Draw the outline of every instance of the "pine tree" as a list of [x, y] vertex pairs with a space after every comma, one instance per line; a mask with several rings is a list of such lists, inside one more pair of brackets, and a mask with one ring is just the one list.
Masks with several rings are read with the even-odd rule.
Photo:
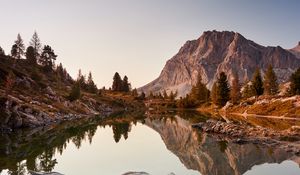
[[5, 52], [2, 48], [1, 46], [0, 49], [0, 56], [4, 56], [5, 54]]
[[13, 46], [15, 50], [14, 52], [15, 52], [14, 56], [12, 55], [13, 57], [17, 59], [21, 59], [24, 54], [25, 50], [25, 45], [24, 47], [23, 39], [22, 39], [20, 34], [17, 35], [17, 40], [16, 40], [14, 45]]
[[128, 77], [125, 75], [122, 82], [122, 91], [125, 92], [129, 92], [130, 90], [130, 83], [128, 81]]
[[276, 95], [278, 92], [278, 87], [277, 78], [272, 66], [273, 65], [269, 65], [269, 66], [265, 74], [264, 80], [263, 85], [264, 83], [264, 93], [267, 95]]
[[173, 99], [174, 101], [176, 97], [174, 93], [173, 92], [172, 90], [169, 96], [169, 99], [173, 101]]
[[136, 88], [134, 88], [131, 93], [131, 94], [133, 97], [137, 97], [138, 96], [138, 92]]
[[113, 78], [112, 91], [122, 91], [123, 82], [118, 72], [116, 72]]
[[12, 58], [15, 58], [15, 60], [18, 56], [18, 46], [15, 44], [14, 44], [11, 49], [11, 54]]
[[31, 46], [29, 46], [26, 50], [26, 59], [28, 63], [32, 65], [36, 65], [37, 63], [37, 61], [35, 55], [34, 48]]
[[152, 91], [151, 90], [148, 96], [149, 99], [154, 99], [155, 97]]
[[230, 98], [232, 103], [234, 104], [238, 104], [241, 97], [240, 89], [239, 80], [237, 73], [235, 73], [237, 72], [233, 73], [233, 77], [232, 84], [230, 91]]
[[202, 82], [202, 79], [201, 74], [198, 74], [197, 81], [196, 85], [192, 87], [191, 94], [191, 100], [195, 101], [196, 105], [197, 104], [205, 103], [209, 101], [209, 93], [210, 93], [208, 89], [206, 87]]
[[87, 87], [86, 82], [86, 77], [82, 74], [81, 69], [79, 69], [77, 79], [78, 85], [79, 83], [80, 88], [84, 89], [88, 89], [85, 87]]
[[252, 87], [251, 85], [254, 94], [255, 96], [259, 96], [263, 94], [264, 91], [262, 78], [260, 73], [260, 69], [258, 68], [257, 68], [253, 75], [252, 83]]
[[88, 91], [92, 93], [96, 93], [98, 89], [97, 88], [96, 84], [94, 82], [92, 77], [92, 73], [90, 71], [89, 73], [87, 83], [87, 87]]
[[35, 31], [33, 35], [29, 44], [31, 46], [34, 48], [34, 55], [36, 60], [38, 60], [39, 59], [42, 45], [39, 37], [36, 31]]
[[54, 63], [56, 59], [57, 55], [55, 55], [54, 51], [49, 45], [45, 45], [43, 49], [43, 51], [41, 55], [40, 62], [42, 66], [43, 66], [46, 71], [52, 71], [55, 63]]
[[290, 80], [291, 82], [289, 91], [289, 95], [300, 95], [300, 68], [299, 68], [291, 75]]
[[226, 74], [223, 72], [221, 72], [218, 79], [217, 86], [217, 102], [216, 104], [220, 106], [224, 106], [230, 98], [229, 97], [230, 89], [228, 83]]

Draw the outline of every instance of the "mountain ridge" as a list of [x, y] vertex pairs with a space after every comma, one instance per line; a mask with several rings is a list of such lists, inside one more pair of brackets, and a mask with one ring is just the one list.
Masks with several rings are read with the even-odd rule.
[[187, 41], [179, 50], [177, 54], [167, 61], [158, 78], [138, 89], [148, 94], [151, 92], [156, 93], [166, 90], [168, 92], [178, 90], [178, 96], [185, 96], [196, 82], [198, 73], [201, 74], [203, 83], [210, 89], [218, 74], [223, 71], [227, 74], [229, 81], [231, 81], [234, 72], [237, 72], [241, 83], [245, 82], [251, 79], [252, 75], [257, 67], [261, 68], [262, 75], [271, 62], [280, 83], [287, 81], [289, 77], [300, 65], [300, 60], [298, 56], [300, 53], [300, 45], [298, 53], [298, 46], [292, 49], [288, 50], [281, 47], [263, 46], [258, 44], [251, 40], [247, 39], [239, 33], [230, 31], [220, 31], [205, 31], [198, 39]]

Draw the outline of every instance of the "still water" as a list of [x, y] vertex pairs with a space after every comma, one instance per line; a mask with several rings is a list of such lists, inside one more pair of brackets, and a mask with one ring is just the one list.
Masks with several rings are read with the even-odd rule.
[[68, 175], [81, 175], [85, 174], [94, 175], [121, 175], [130, 172], [144, 172], [154, 175], [194, 175], [245, 174], [250, 175], [269, 174], [276, 175], [283, 174], [296, 175], [300, 174], [299, 164], [300, 158], [278, 149], [270, 148], [263, 146], [250, 144], [238, 145], [217, 136], [200, 133], [192, 129], [191, 123], [208, 119], [204, 116], [199, 114], [194, 114], [189, 118], [190, 114], [158, 116], [149, 118], [126, 116], [121, 116], [105, 119], [96, 118], [62, 124], [45, 128], [38, 128], [34, 130], [26, 130], [8, 135], [3, 134], [0, 138], [0, 174], [28, 174], [28, 170], [40, 171], [44, 171], [48, 172], [53, 171]]

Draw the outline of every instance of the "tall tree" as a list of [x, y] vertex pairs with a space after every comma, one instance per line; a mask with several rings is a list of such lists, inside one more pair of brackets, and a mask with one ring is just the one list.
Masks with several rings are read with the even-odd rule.
[[79, 83], [80, 88], [85, 89], [86, 89], [86, 77], [82, 74], [81, 69], [79, 69], [77, 79], [78, 85]]
[[130, 90], [130, 83], [128, 81], [128, 77], [125, 75], [122, 82], [122, 91], [127, 92], [131, 91]]
[[57, 55], [55, 54], [53, 49], [48, 45], [45, 45], [43, 49], [43, 51], [41, 55], [40, 61], [41, 65], [45, 68], [46, 71], [52, 71], [54, 66]]
[[239, 101], [241, 97], [240, 88], [238, 75], [235, 71], [233, 74], [233, 79], [231, 85], [230, 94], [230, 98], [232, 103], [235, 104], [239, 103]]
[[34, 48], [31, 46], [29, 46], [26, 50], [26, 59], [28, 63], [32, 65], [36, 65], [37, 63], [37, 61], [35, 55]]
[[98, 89], [97, 88], [96, 84], [94, 82], [92, 77], [92, 73], [90, 71], [89, 73], [87, 83], [87, 90], [92, 93], [96, 93]]
[[198, 74], [197, 81], [196, 85], [193, 86], [191, 92], [190, 97], [191, 95], [191, 100], [194, 100], [196, 104], [199, 104], [204, 103], [209, 101], [209, 93], [210, 93], [208, 89], [206, 88], [205, 84], [202, 83], [202, 79], [201, 74]]
[[18, 47], [16, 44], [12, 45], [11, 52], [11, 54], [12, 58], [16, 58], [15, 59], [18, 57]]
[[0, 49], [0, 56], [4, 56], [5, 54], [5, 52], [2, 48], [1, 46]]
[[251, 97], [255, 95], [254, 94], [252, 86], [252, 82], [248, 83], [250, 82], [246, 82], [243, 88], [242, 95], [242, 97], [246, 99]]
[[263, 94], [264, 91], [262, 78], [261, 75], [260, 70], [261, 69], [257, 68], [253, 75], [252, 83], [252, 87], [251, 85], [254, 94], [255, 96], [259, 96]]
[[163, 97], [164, 99], [168, 99], [169, 97], [165, 89], [163, 91]]
[[264, 79], [264, 83], [263, 81], [264, 87], [264, 93], [267, 95], [274, 95], [278, 93], [278, 87], [277, 78], [272, 66], [273, 65], [269, 65], [269, 66], [265, 74]]
[[226, 74], [223, 72], [221, 72], [218, 79], [217, 84], [217, 89], [218, 87], [217, 94], [217, 105], [222, 106], [224, 106], [229, 99], [230, 99], [229, 97], [230, 89], [228, 83]]
[[123, 82], [118, 72], [117, 71], [114, 75], [113, 79], [112, 90], [115, 91], [122, 91]]
[[299, 68], [291, 75], [290, 79], [291, 83], [290, 86], [289, 95], [300, 95], [300, 68]]
[[40, 54], [42, 45], [39, 37], [36, 31], [35, 31], [30, 41], [29, 45], [33, 47], [34, 49], [34, 55], [37, 61], [39, 58]]
[[14, 52], [16, 53], [14, 55], [16, 56], [13, 58], [20, 59], [21, 59], [24, 54], [25, 50], [25, 45], [24, 47], [23, 39], [22, 39], [20, 34], [17, 35], [17, 40], [16, 40], [14, 45], [13, 46], [15, 50]]

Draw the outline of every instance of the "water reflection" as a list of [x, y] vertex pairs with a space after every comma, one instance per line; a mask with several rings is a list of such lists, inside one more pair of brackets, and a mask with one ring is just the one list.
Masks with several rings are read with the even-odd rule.
[[[9, 174], [19, 174], [17, 175], [27, 174], [27, 170], [42, 171], [48, 172], [53, 171], [60, 162], [55, 157], [56, 154], [63, 155], [69, 143], [73, 143], [77, 149], [81, 149], [83, 142], [88, 141], [89, 144], [93, 144], [93, 139], [96, 133], [99, 128], [104, 128], [112, 130], [114, 142], [119, 143], [121, 139], [128, 140], [132, 127], [138, 123], [142, 123], [156, 131], [160, 136], [168, 150], [177, 156], [183, 165], [188, 169], [196, 170], [204, 175], [231, 174], [239, 175], [251, 170], [254, 165], [260, 165], [266, 163], [280, 163], [286, 160], [290, 160], [299, 164], [299, 157], [280, 149], [272, 148], [266, 146], [251, 144], [246, 144], [240, 145], [232, 143], [231, 140], [217, 136], [204, 133], [200, 133], [192, 129], [191, 123], [208, 120], [209, 116], [192, 113], [167, 113], [163, 115], [148, 115], [146, 119], [141, 115], [124, 115], [103, 119], [100, 118], [86, 119], [43, 128], [38, 128], [31, 130], [20, 130], [13, 134], [4, 134], [0, 135], [0, 175], [3, 170]], [[149, 148], [145, 147], [143, 151], [147, 152]]]

